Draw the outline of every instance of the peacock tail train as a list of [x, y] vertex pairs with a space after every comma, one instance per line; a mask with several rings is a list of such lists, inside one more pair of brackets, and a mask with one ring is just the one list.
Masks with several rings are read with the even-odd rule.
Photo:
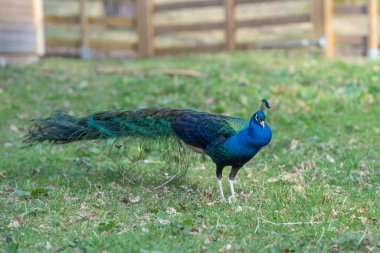
[[62, 112], [58, 112], [47, 118], [33, 120], [31, 127], [25, 139], [25, 143], [33, 143], [46, 141], [59, 144], [73, 142], [83, 140], [89, 140], [113, 138], [126, 137], [136, 137], [152, 139], [174, 136], [174, 132], [172, 128], [171, 124], [176, 118], [191, 110], [146, 108], [137, 110], [115, 110], [96, 113], [89, 116], [78, 118], [69, 115]]

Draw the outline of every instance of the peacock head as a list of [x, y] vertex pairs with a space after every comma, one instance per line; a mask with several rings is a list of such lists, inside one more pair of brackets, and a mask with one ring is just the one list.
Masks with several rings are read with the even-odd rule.
[[260, 124], [262, 127], [263, 129], [265, 126], [265, 116], [264, 111], [266, 108], [270, 109], [270, 107], [269, 102], [265, 99], [263, 99], [259, 110], [253, 115], [251, 121], [252, 121], [257, 124]]

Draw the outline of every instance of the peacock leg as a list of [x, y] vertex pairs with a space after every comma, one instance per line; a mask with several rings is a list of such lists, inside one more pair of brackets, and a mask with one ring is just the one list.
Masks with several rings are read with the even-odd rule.
[[220, 194], [220, 198], [222, 202], [225, 202], [226, 200], [223, 192], [222, 183], [222, 172], [224, 167], [220, 166], [217, 165], [216, 172], [218, 187], [219, 192]]
[[240, 169], [242, 167], [232, 167], [231, 172], [230, 172], [228, 181], [229, 181], [231, 193], [231, 197], [232, 201], [236, 202], [236, 197], [234, 189], [234, 181], [237, 173]]

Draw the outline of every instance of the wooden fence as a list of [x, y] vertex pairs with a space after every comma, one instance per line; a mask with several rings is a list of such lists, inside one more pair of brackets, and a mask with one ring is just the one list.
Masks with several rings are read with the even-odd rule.
[[[374, 58], [377, 54], [378, 43], [377, 24], [378, 9], [377, 0], [368, 0], [368, 5], [355, 6], [349, 5], [334, 5], [332, 0], [312, 0], [311, 11], [308, 13], [262, 18], [236, 19], [236, 8], [242, 5], [290, 1], [296, 2], [301, 0], [205, 0], [199, 1], [193, 0], [163, 3], [155, 3], [155, 0], [136, 0], [136, 17], [132, 18], [114, 17], [96, 17], [87, 15], [87, 0], [78, 0], [80, 7], [80, 14], [76, 16], [65, 16], [45, 15], [45, 24], [72, 24], [80, 25], [80, 39], [70, 40], [55, 39], [46, 37], [46, 48], [67, 47], [80, 48], [81, 57], [88, 58], [90, 49], [118, 49], [134, 51], [140, 57], [149, 57], [159, 55], [177, 54], [199, 52], [210, 52], [228, 50], [242, 50], [253, 49], [257, 47], [257, 43], [249, 43], [237, 41], [237, 31], [242, 28], [255, 28], [267, 26], [278, 26], [307, 23], [311, 24], [313, 34], [310, 39], [325, 38], [325, 55], [332, 58], [335, 54], [335, 45], [346, 43], [361, 43], [368, 40], [368, 55]], [[155, 24], [155, 15], [163, 12], [205, 8], [206, 7], [222, 7], [224, 15], [222, 22], [209, 21], [185, 24]], [[218, 30], [224, 32], [224, 41], [216, 44], [175, 47], [167, 47], [157, 46], [155, 42], [157, 36], [181, 32], [204, 31], [213, 31]], [[352, 37], [336, 34], [332, 27], [332, 21], [335, 14], [368, 14], [369, 18], [368, 38]], [[137, 34], [137, 42], [133, 43], [128, 42], [96, 40], [89, 38], [91, 27], [95, 25], [121, 27], [125, 27], [135, 30]]]
[[[333, 0], [323, 0], [324, 8], [324, 32], [326, 41], [325, 52], [326, 57], [330, 58], [336, 56], [335, 47], [338, 45], [345, 45], [349, 44], [354, 45], [358, 45], [366, 49], [367, 55], [369, 58], [374, 59], [378, 58], [379, 39], [378, 26], [378, 16], [380, 12], [378, 4], [378, 0], [368, 0], [367, 4], [356, 5], [350, 4], [343, 4], [335, 5]], [[367, 35], [361, 36], [340, 34], [334, 31], [333, 26], [333, 19], [335, 15], [342, 15], [346, 16], [351, 15], [368, 15], [368, 22]]]
[[45, 38], [45, 43], [47, 48], [63, 47], [68, 48], [80, 48], [80, 53], [82, 58], [89, 58], [89, 49], [124, 49], [137, 50], [137, 43], [132, 43], [116, 41], [107, 41], [93, 40], [89, 39], [89, 34], [91, 27], [95, 25], [119, 27], [126, 27], [135, 28], [137, 23], [135, 19], [116, 17], [99, 17], [89, 16], [87, 13], [87, 0], [79, 0], [80, 8], [80, 14], [73, 16], [45, 15], [45, 25], [80, 25], [80, 39], [59, 39], [48, 37]]
[[35, 61], [40, 56], [44, 54], [43, 18], [42, 0], [23, 1], [5, 0], [0, 0], [0, 67], [9, 63], [14, 63], [21, 64]]

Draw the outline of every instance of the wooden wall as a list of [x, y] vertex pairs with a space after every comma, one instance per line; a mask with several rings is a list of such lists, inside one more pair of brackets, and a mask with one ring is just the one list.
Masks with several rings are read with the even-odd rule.
[[27, 61], [31, 57], [35, 58], [44, 54], [44, 45], [43, 12], [43, 5], [42, 0], [0, 0], [0, 55], [2, 61], [12, 59], [18, 59], [18, 61]]

